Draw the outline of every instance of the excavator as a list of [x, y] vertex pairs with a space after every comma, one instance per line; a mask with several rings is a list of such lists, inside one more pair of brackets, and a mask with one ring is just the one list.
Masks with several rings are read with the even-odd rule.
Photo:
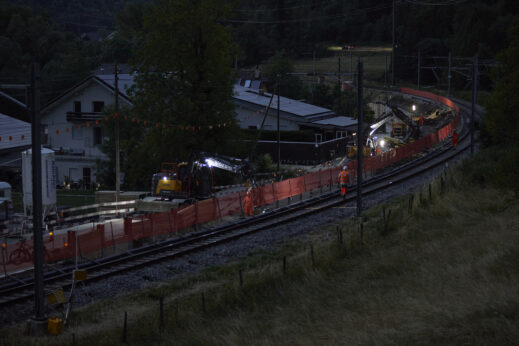
[[226, 171], [241, 175], [246, 182], [247, 187], [255, 186], [253, 172], [247, 159], [240, 159], [203, 152], [193, 152], [187, 162], [175, 163], [163, 163], [161, 172], [154, 174], [152, 178], [152, 195], [159, 199], [174, 200], [172, 199], [182, 200], [186, 202], [210, 198], [214, 190], [214, 179], [213, 168], [217, 168]]
[[398, 123], [393, 125], [392, 130], [392, 136], [397, 137], [402, 137], [403, 142], [408, 142], [411, 138], [415, 138], [415, 139], [419, 137], [419, 129], [411, 119], [411, 118], [404, 113], [399, 107], [389, 103], [384, 105], [389, 106], [390, 111], [384, 113], [377, 118], [375, 123], [370, 126], [371, 130], [368, 137], [370, 137], [383, 125], [387, 122], [394, 116], [400, 119], [403, 123]]
[[[383, 113], [376, 119], [375, 123], [370, 126], [371, 130], [367, 138], [367, 144], [371, 149], [372, 151], [377, 152], [380, 143], [386, 143], [392, 146], [397, 146], [400, 144], [406, 143], [413, 139], [419, 138], [420, 131], [419, 127], [414, 123], [412, 119], [408, 116], [397, 106], [388, 102], [383, 104], [389, 108], [389, 111]], [[375, 132], [383, 125], [392, 119], [394, 116], [401, 120], [401, 122], [392, 124], [391, 137], [382, 137], [379, 141], [375, 135], [374, 137]]]

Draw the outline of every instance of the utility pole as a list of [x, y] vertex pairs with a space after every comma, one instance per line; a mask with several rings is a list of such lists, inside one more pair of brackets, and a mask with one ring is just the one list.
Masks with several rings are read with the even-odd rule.
[[349, 71], [351, 75], [353, 73], [352, 66], [352, 51], [350, 48], [350, 71]]
[[40, 111], [40, 89], [39, 91], [40, 76], [39, 63], [33, 63], [31, 72], [32, 120], [31, 134], [32, 146], [32, 179], [33, 219], [34, 273], [35, 313], [31, 322], [31, 334], [41, 334], [46, 324], [43, 277], [43, 263], [44, 259], [42, 227], [43, 216], [42, 215], [42, 178], [41, 155], [41, 134]]
[[280, 168], [280, 159], [281, 161], [280, 154], [280, 75], [278, 75], [277, 78], [277, 92], [278, 96], [277, 101], [277, 152], [278, 150], [277, 157], [277, 171], [279, 174]]
[[119, 125], [119, 118], [118, 114], [119, 108], [119, 102], [118, 75], [118, 66], [116, 62], [114, 72], [115, 96], [115, 151], [116, 168], [115, 166], [116, 176], [116, 194], [115, 198], [116, 202], [119, 202], [120, 190], [120, 147], [119, 130], [120, 132]]
[[474, 149], [474, 141], [475, 119], [475, 107], [477, 100], [477, 92], [478, 84], [477, 86], [478, 76], [478, 54], [476, 53], [473, 59], [473, 66], [472, 77], [473, 85], [472, 96], [471, 115], [470, 138], [471, 142], [470, 143], [470, 152], [472, 156]]
[[396, 12], [396, 0], [393, 0], [392, 13], [393, 20], [392, 21], [392, 56], [391, 60], [392, 68], [392, 86], [395, 86], [395, 52], [396, 44], [395, 40], [396, 32], [395, 28]]
[[362, 108], [363, 102], [363, 64], [360, 60], [358, 63], [358, 103], [358, 115], [357, 119], [358, 123], [357, 130], [357, 217], [362, 217], [362, 189], [363, 167], [362, 163], [363, 153], [363, 128], [362, 130], [363, 112]]
[[341, 54], [339, 51], [338, 60], [338, 79], [339, 93], [341, 90]]
[[388, 56], [386, 53], [385, 58], [385, 73], [384, 75], [385, 79], [384, 79], [385, 81], [384, 86], [387, 87], [388, 85], [388, 80], [387, 76], [388, 68]]
[[417, 64], [418, 68], [417, 69], [417, 81], [418, 89], [420, 89], [421, 83], [421, 76], [420, 72], [421, 66], [421, 52], [422, 51], [418, 50], [417, 60]]
[[451, 95], [451, 77], [452, 79], [451, 70], [451, 53], [449, 50], [448, 59], [448, 86], [447, 97], [450, 97]]

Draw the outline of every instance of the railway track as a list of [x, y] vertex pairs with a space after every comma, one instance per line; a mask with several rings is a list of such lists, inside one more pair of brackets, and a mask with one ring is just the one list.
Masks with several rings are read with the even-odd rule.
[[[79, 265], [77, 269], [88, 270], [88, 282], [99, 280], [159, 262], [168, 260], [223, 243], [323, 211], [353, 201], [355, 197], [356, 186], [352, 187], [345, 202], [339, 194], [337, 190], [330, 186], [330, 192], [268, 212], [249, 219], [243, 219], [236, 222], [202, 231], [194, 232], [180, 238], [171, 239], [127, 251], [123, 253], [107, 257]], [[383, 190], [389, 186], [403, 184], [408, 180], [447, 162], [460, 155], [470, 147], [468, 132], [464, 130], [456, 151], [451, 147], [450, 143], [446, 143], [423, 156], [377, 175], [363, 182], [363, 196], [368, 196]], [[33, 299], [34, 291], [34, 283], [32, 277], [0, 283], [0, 307]], [[45, 286], [55, 288], [60, 287], [67, 290], [72, 284], [72, 273], [75, 267], [71, 266], [49, 270], [44, 274]], [[466, 105], [459, 104], [463, 115], [471, 111]]]

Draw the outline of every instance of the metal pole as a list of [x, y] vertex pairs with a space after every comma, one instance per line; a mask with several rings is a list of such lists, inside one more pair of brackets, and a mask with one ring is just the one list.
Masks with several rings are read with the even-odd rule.
[[312, 91], [312, 104], [314, 104], [314, 93], [315, 75], [315, 49], [312, 56], [313, 73], [314, 72], [312, 76], [313, 76], [312, 79], [311, 87]]
[[[116, 202], [119, 202], [120, 188], [120, 149], [119, 144], [120, 146], [119, 139], [119, 115], [118, 117], [119, 106], [118, 97], [119, 99], [118, 78], [118, 67], [116, 62], [114, 70], [115, 98], [115, 148], [116, 154], [115, 152], [116, 168], [116, 194], [115, 198]], [[116, 205], [116, 209], [118, 208]]]
[[387, 87], [388, 83], [387, 75], [388, 69], [388, 57], [389, 56], [385, 55], [385, 75], [384, 73], [385, 81], [384, 86]]
[[339, 51], [338, 58], [338, 79], [339, 93], [341, 90], [341, 56]]
[[350, 48], [350, 75], [352, 72], [352, 52]]
[[362, 130], [363, 112], [362, 108], [363, 102], [363, 64], [360, 60], [358, 63], [358, 115], [357, 122], [358, 120], [357, 133], [357, 217], [362, 217], [362, 185], [363, 167], [362, 163], [363, 153], [363, 128]]
[[41, 134], [40, 111], [40, 96], [39, 92], [40, 74], [39, 63], [33, 63], [31, 76], [32, 94], [32, 158], [33, 210], [33, 226], [34, 250], [35, 310], [34, 320], [38, 321], [42, 321], [46, 319], [44, 301], [43, 267], [44, 255], [43, 249], [42, 222], [42, 179], [41, 156]]
[[392, 21], [392, 56], [391, 60], [392, 68], [392, 86], [395, 86], [395, 44], [396, 46], [395, 39], [396, 34], [395, 25], [396, 17], [395, 13], [396, 11], [396, 0], [393, 0], [392, 13], [393, 20]]
[[417, 67], [418, 65], [417, 72], [417, 79], [418, 89], [420, 89], [421, 83], [421, 77], [420, 73], [421, 65], [421, 52], [422, 51], [418, 50], [417, 61]]
[[451, 77], [452, 79], [451, 72], [451, 53], [449, 50], [448, 59], [448, 87], [447, 96], [450, 97], [451, 93]]
[[478, 55], [477, 53], [474, 57], [473, 64], [473, 71], [472, 75], [473, 83], [472, 97], [471, 114], [470, 138], [471, 142], [470, 143], [470, 153], [473, 154], [474, 150], [474, 131], [475, 111], [475, 107], [477, 95], [477, 91], [478, 69]]
[[279, 174], [280, 168], [280, 159], [281, 161], [280, 154], [280, 77], [278, 74], [277, 92], [278, 96], [277, 103], [277, 149], [278, 153], [277, 162], [277, 171]]

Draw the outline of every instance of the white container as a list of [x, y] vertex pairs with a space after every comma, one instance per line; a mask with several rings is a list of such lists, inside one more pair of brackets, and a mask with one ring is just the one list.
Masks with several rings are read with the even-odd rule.
[[[56, 175], [55, 156], [54, 151], [42, 147], [41, 152], [42, 191], [42, 211], [44, 217], [56, 210]], [[32, 215], [33, 206], [32, 187], [32, 148], [23, 152], [22, 153], [22, 172], [23, 194], [24, 212], [25, 216]]]

